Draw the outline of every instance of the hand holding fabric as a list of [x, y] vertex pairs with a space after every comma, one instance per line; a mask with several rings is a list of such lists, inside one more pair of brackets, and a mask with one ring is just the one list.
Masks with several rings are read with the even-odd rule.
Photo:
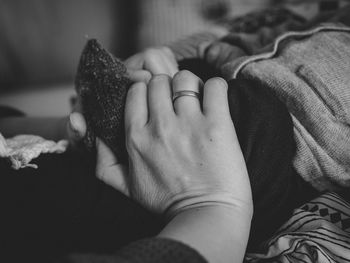
[[[142, 82], [134, 84], [130, 89], [128, 93], [125, 113], [126, 143], [129, 156], [129, 167], [125, 167], [119, 164], [107, 147], [100, 140], [98, 147], [97, 175], [101, 180], [134, 199], [150, 210], [159, 213], [169, 212], [172, 216], [183, 210], [217, 203], [238, 206], [248, 211], [252, 208], [250, 186], [245, 164], [229, 113], [227, 95], [227, 85], [225, 81], [219, 78], [209, 79], [202, 88], [201, 80], [188, 71], [181, 71], [171, 80], [168, 76], [158, 75], [152, 78], [147, 86]], [[187, 90], [198, 91], [203, 88], [203, 103], [202, 108], [198, 99], [191, 97], [184, 97], [177, 99], [173, 105], [171, 98], [172, 91]]]

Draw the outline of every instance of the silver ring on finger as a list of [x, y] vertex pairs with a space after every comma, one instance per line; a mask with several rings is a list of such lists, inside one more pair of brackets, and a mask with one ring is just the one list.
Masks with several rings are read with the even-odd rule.
[[178, 91], [174, 93], [172, 99], [172, 100], [174, 104], [175, 100], [183, 96], [189, 96], [194, 97], [198, 99], [200, 99], [200, 94], [201, 93], [190, 90], [181, 90], [183, 91]]

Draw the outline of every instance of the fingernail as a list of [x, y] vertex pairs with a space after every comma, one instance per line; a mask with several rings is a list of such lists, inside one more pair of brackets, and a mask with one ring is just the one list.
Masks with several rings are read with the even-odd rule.
[[72, 130], [76, 131], [77, 129], [77, 118], [76, 114], [72, 113], [69, 115], [69, 118]]
[[69, 117], [70, 121], [70, 125], [72, 129], [72, 131], [80, 136], [84, 136], [84, 132], [83, 130], [81, 117], [80, 115], [76, 113], [71, 113]]

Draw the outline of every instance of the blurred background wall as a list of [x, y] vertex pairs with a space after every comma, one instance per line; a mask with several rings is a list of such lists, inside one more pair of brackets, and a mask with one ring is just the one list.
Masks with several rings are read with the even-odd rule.
[[98, 38], [103, 45], [118, 57], [125, 58], [132, 54], [149, 46], [162, 44], [173, 41], [185, 35], [204, 30], [211, 30], [216, 28], [215, 20], [228, 16], [238, 16], [254, 10], [266, 8], [284, 3], [298, 7], [307, 15], [317, 11], [318, 2], [325, 0], [309, 0], [305, 1], [295, 0], [72, 0], [68, 1], [60, 0], [0, 0], [0, 104], [15, 105], [31, 115], [60, 115], [69, 112], [69, 98], [74, 92], [73, 86], [76, 69], [81, 51], [87, 38]]
[[[108, 48], [115, 52], [123, 52], [129, 37], [126, 30], [128, 20], [133, 21], [133, 17], [129, 13], [128, 6], [132, 7], [133, 0], [124, 1], [106, 0], [72, 0], [68, 1], [50, 0], [0, 0], [0, 82], [2, 90], [11, 89], [25, 85], [48, 84], [73, 80], [80, 53], [87, 38], [98, 38]], [[123, 36], [117, 40], [116, 36]]]

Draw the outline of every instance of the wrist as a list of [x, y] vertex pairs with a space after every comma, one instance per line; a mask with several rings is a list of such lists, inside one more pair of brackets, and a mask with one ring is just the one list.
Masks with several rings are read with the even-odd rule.
[[[226, 204], [215, 204], [183, 210], [174, 216], [164, 229], [160, 232], [159, 237], [168, 238], [182, 242], [195, 249], [201, 254], [210, 262], [242, 262], [248, 240], [252, 214], [252, 207], [230, 206]], [[232, 261], [233, 259], [238, 261]]]
[[191, 198], [187, 195], [182, 196], [175, 199], [165, 212], [165, 216], [169, 221], [173, 218], [178, 214], [184, 211], [195, 211], [198, 209], [213, 209], [226, 208], [228, 212], [230, 210], [243, 215], [244, 213], [246, 217], [251, 219], [253, 215], [253, 206], [252, 197], [249, 191], [244, 198], [238, 198], [229, 193], [220, 192], [220, 193], [205, 194], [191, 195]]

